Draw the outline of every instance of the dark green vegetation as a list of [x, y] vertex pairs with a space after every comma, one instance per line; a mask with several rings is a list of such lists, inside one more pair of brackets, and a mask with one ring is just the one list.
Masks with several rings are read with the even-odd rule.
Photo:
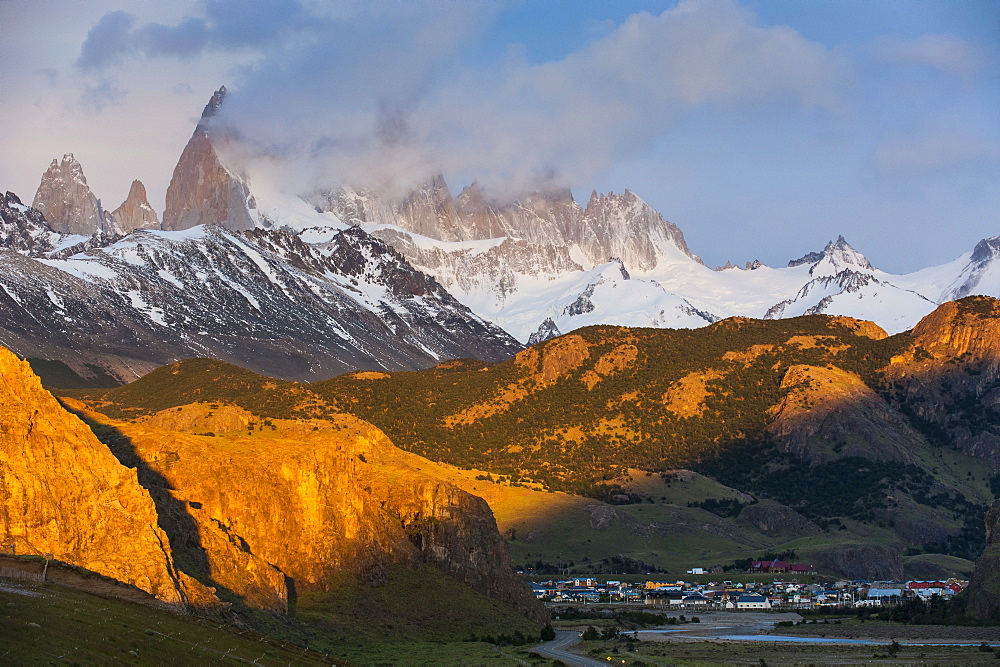
[[[356, 380], [350, 373], [309, 387], [339, 409], [350, 411], [376, 424], [401, 446], [428, 457], [467, 467], [477, 467], [543, 483], [552, 488], [611, 497], [613, 493], [597, 483], [615, 478], [628, 467], [656, 471], [690, 466], [715, 458], [737, 446], [761, 440], [769, 421], [765, 412], [787, 393], [781, 386], [785, 368], [795, 364], [825, 365], [831, 357], [830, 348], [848, 341], [852, 347], [836, 355], [839, 366], [870, 378], [908, 343], [904, 336], [876, 342], [822, 316], [773, 321], [730, 320], [699, 330], [626, 329], [614, 327], [589, 327], [560, 340], [578, 337], [588, 348], [588, 361], [564, 370], [551, 383], [534, 379], [534, 370], [512, 360], [483, 371], [460, 372], [435, 370], [396, 374], [382, 381]], [[697, 417], [680, 416], [664, 408], [663, 396], [673, 384], [690, 374], [713, 371], [724, 376], [708, 380], [703, 412]], [[447, 419], [475, 405], [502, 401], [505, 388], [524, 385], [531, 397], [513, 402], [507, 408], [468, 424], [447, 427]], [[623, 346], [635, 346], [638, 357], [622, 371], [606, 375], [590, 389], [585, 379], [600, 358]], [[723, 359], [727, 352], [745, 350], [755, 345], [778, 345], [782, 347], [765, 351], [745, 365]], [[829, 336], [810, 349], [782, 344], [793, 336]], [[545, 353], [561, 339], [539, 346]]]
[[[147, 414], [171, 407], [201, 401], [222, 401], [240, 405], [251, 411], [278, 417], [276, 412], [290, 413], [301, 404], [302, 384], [266, 377], [236, 366], [212, 359], [196, 358], [162, 367], [129, 384], [99, 392], [84, 390], [60, 392], [69, 396], [100, 396], [102, 400], [94, 404], [103, 412], [115, 418], [127, 418], [140, 414]], [[253, 407], [266, 407], [266, 411], [257, 411]]]
[[101, 367], [91, 364], [86, 364], [86, 368], [90, 371], [89, 376], [82, 376], [61, 361], [28, 358], [27, 360], [36, 374], [41, 378], [44, 386], [65, 389], [108, 388], [119, 386], [121, 382], [116, 378], [110, 375]]
[[[699, 506], [727, 520], [743, 521], [751, 506], [759, 526], [769, 525], [753, 501], [767, 499], [784, 507], [831, 538], [795, 544], [787, 539], [762, 546], [800, 549], [801, 553], [845, 539], [885, 544], [911, 557], [936, 552], [972, 560], [983, 550], [982, 517], [993, 493], [988, 482], [1000, 457], [1000, 414], [981, 398], [1000, 387], [994, 351], [981, 349], [949, 357], [911, 333], [881, 338], [867, 326], [845, 318], [812, 316], [772, 321], [733, 318], [696, 331], [591, 327], [538, 345], [503, 363], [451, 362], [426, 371], [388, 374], [352, 373], [304, 386], [270, 380], [215, 362], [185, 362], [155, 372], [125, 387], [85, 395], [99, 410], [127, 417], [197, 400], [231, 401], [266, 417], [318, 416], [339, 410], [353, 413], [383, 429], [398, 446], [435, 460], [502, 475], [514, 484], [533, 484], [601, 499], [613, 504], [659, 503], [658, 494], [644, 496], [615, 482], [629, 469], [663, 472], [690, 467], [748, 496], [699, 500]], [[994, 300], [971, 298], [958, 303], [959, 316], [1000, 320]], [[893, 358], [903, 358], [910, 374], [889, 373]], [[947, 396], [947, 413], [931, 409], [940, 394]], [[936, 359], [945, 370], [921, 370]]]
[[885, 621], [897, 623], [916, 625], [985, 626], [995, 626], [1000, 624], [1000, 613], [995, 614], [992, 618], [978, 618], [967, 614], [965, 594], [960, 594], [948, 600], [935, 595], [926, 601], [920, 598], [911, 598], [897, 605], [880, 608], [864, 607], [846, 611], [829, 607], [806, 611], [801, 614], [807, 618], [820, 618], [835, 615], [842, 616], [847, 613], [865, 621]]

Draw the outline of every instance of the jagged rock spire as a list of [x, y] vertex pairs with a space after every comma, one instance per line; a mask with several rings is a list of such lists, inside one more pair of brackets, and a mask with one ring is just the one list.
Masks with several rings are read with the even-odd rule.
[[142, 228], [151, 229], [158, 229], [160, 225], [156, 213], [148, 202], [145, 188], [141, 181], [135, 179], [131, 185], [128, 197], [111, 215], [115, 231], [122, 234], [127, 234], [133, 230]]
[[90, 190], [81, 165], [71, 153], [66, 153], [61, 160], [54, 159], [42, 177], [34, 198], [32, 206], [43, 214], [50, 227], [58, 233], [69, 234], [91, 235], [98, 232], [110, 231], [109, 217], [102, 208], [99, 200]]
[[232, 230], [248, 230], [255, 227], [249, 212], [253, 204], [247, 185], [222, 164], [212, 143], [209, 120], [216, 115], [227, 94], [224, 86], [215, 92], [203, 112], [201, 119], [175, 167], [166, 195], [166, 207], [163, 217], [162, 228], [166, 230], [180, 230], [203, 224], [216, 224]]

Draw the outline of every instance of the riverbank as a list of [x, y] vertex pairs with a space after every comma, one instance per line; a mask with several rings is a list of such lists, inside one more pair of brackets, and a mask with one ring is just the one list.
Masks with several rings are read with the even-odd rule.
[[885, 622], [860, 622], [854, 619], [846, 619], [838, 624], [810, 623], [788, 627], [778, 627], [767, 629], [765, 633], [776, 635], [827, 638], [862, 639], [885, 641], [917, 641], [929, 643], [1000, 643], [1000, 627], [995, 626], [983, 627], [925, 625], [908, 625]]

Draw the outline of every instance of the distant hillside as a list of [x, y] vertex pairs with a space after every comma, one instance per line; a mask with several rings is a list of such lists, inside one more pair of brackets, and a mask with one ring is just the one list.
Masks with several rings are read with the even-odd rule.
[[[235, 368], [201, 399], [230, 400], [275, 417], [348, 411], [380, 427], [400, 446], [431, 459], [502, 475], [515, 483], [530, 483], [618, 503], [648, 500], [616, 482], [629, 468], [660, 472], [689, 467], [756, 499], [774, 501], [830, 534], [852, 533], [859, 543], [883, 544], [899, 556], [941, 552], [972, 560], [983, 550], [982, 517], [1000, 479], [993, 476], [1000, 454], [1000, 364], [1000, 306], [989, 297], [970, 297], [940, 306], [911, 332], [890, 336], [870, 322], [818, 315], [772, 321], [731, 318], [696, 331], [592, 327], [535, 345], [502, 364], [448, 364], [416, 373], [349, 373], [327, 381], [296, 386], [296, 400], [277, 387], [234, 398]], [[88, 394], [105, 409], [134, 414], [162, 408], [167, 381], [151, 375], [127, 387]]]

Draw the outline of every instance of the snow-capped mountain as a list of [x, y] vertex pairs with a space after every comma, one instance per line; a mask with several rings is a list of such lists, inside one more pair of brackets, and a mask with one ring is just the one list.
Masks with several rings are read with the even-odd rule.
[[355, 369], [415, 369], [460, 356], [500, 360], [521, 349], [505, 332], [475, 316], [429, 277], [413, 269], [391, 248], [356, 227], [331, 231], [320, 249], [290, 234], [259, 229], [241, 233], [206, 224], [180, 231], [140, 230], [104, 245], [95, 245], [67, 256], [58, 249], [70, 238], [49, 230], [38, 212], [8, 193], [0, 210], [5, 229], [18, 228], [16, 239], [35, 238], [35, 243], [20, 241], [0, 251], [0, 343], [25, 356], [61, 360], [85, 376], [101, 369], [128, 380], [174, 359], [197, 356], [213, 357], [284, 378], [316, 379]]
[[544, 188], [517, 199], [497, 199], [474, 183], [453, 198], [444, 177], [436, 176], [411, 192], [394, 193], [339, 183], [308, 193], [285, 192], [241, 155], [241, 138], [214, 124], [227, 93], [223, 87], [212, 97], [173, 173], [160, 230], [141, 183], [134, 182], [125, 203], [109, 215], [88, 187], [80, 164], [69, 154], [48, 168], [31, 208], [8, 192], [0, 208], [0, 342], [23, 355], [62, 360], [86, 375], [101, 367], [125, 379], [182, 356], [211, 356], [284, 378], [318, 378], [351, 369], [418, 369], [448, 358], [471, 356], [489, 360], [505, 359], [521, 346], [592, 324], [663, 327], [699, 327], [729, 316], [775, 318], [821, 313], [873, 320], [891, 333], [906, 330], [943, 301], [978, 292], [1000, 297], [1000, 237], [981, 241], [972, 252], [949, 263], [902, 276], [883, 273], [841, 238], [778, 269], [755, 262], [713, 271], [690, 251], [680, 230], [632, 192], [596, 194], [582, 207], [568, 189]]

